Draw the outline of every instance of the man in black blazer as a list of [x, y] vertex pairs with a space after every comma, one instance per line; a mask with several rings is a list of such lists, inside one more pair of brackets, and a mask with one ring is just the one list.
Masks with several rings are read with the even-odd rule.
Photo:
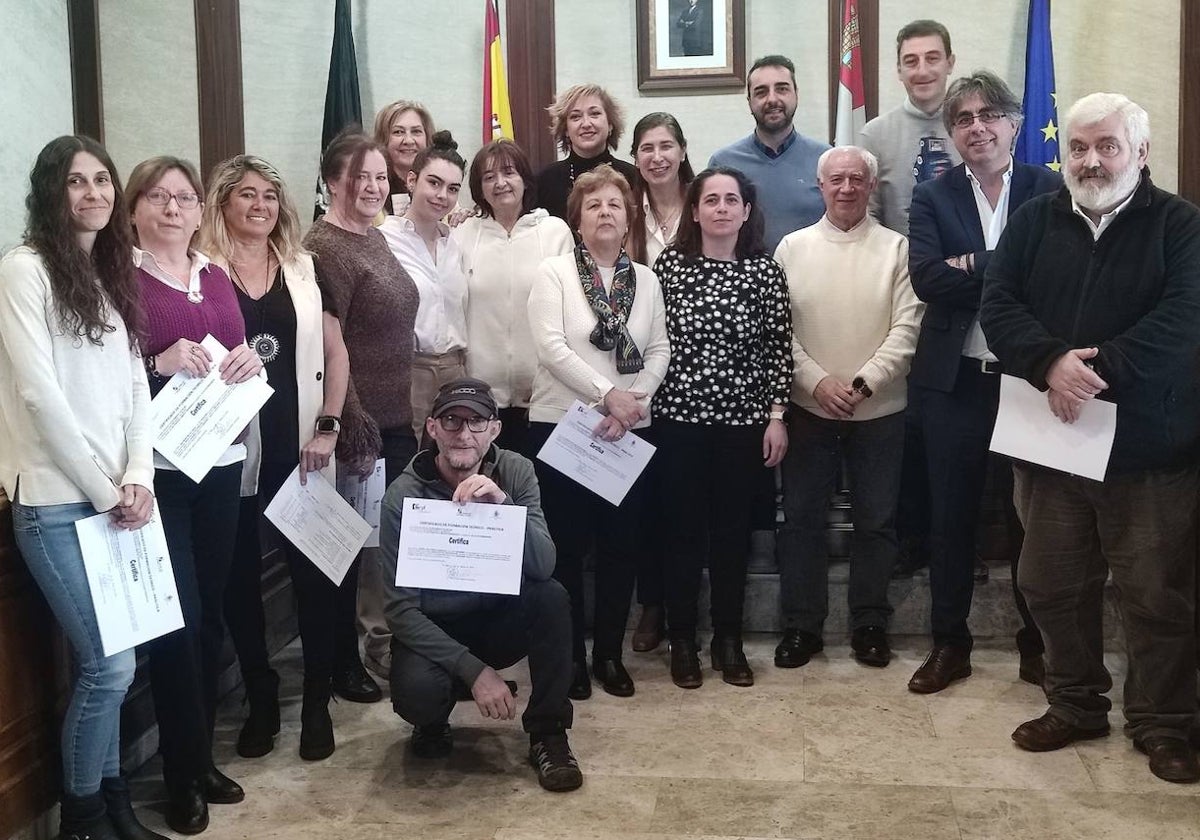
[[[909, 682], [910, 691], [934, 693], [971, 673], [970, 653], [973, 641], [967, 623], [973, 597], [976, 534], [987, 468], [988, 449], [998, 406], [1001, 367], [987, 346], [978, 317], [985, 267], [1011, 213], [1031, 197], [1061, 188], [1061, 177], [1047, 168], [1017, 163], [1010, 153], [1021, 121], [1020, 104], [1003, 81], [990, 72], [980, 71], [952, 83], [943, 106], [943, 118], [963, 162], [936, 179], [915, 186], [910, 213], [910, 276], [915, 293], [928, 304], [909, 378], [924, 435], [932, 506], [930, 575], [934, 648]], [[1040, 684], [1042, 641], [1018, 591], [1016, 598], [1025, 625], [1018, 636], [1023, 678]]]

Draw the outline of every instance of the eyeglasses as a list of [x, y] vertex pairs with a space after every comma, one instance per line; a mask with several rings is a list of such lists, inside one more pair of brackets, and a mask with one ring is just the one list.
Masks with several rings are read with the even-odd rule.
[[151, 204], [155, 206], [167, 206], [173, 197], [180, 209], [194, 209], [200, 204], [200, 198], [195, 192], [181, 192], [173, 194], [162, 188], [153, 188], [143, 194], [144, 198]]
[[995, 110], [985, 109], [976, 113], [970, 112], [960, 112], [953, 121], [953, 126], [960, 129], [966, 129], [971, 127], [977, 118], [983, 125], [990, 125], [1007, 116], [1004, 112]]
[[443, 430], [453, 433], [459, 432], [465, 423], [470, 432], [477, 433], [486, 431], [491, 420], [477, 415], [467, 418], [458, 415], [444, 414], [436, 418]]

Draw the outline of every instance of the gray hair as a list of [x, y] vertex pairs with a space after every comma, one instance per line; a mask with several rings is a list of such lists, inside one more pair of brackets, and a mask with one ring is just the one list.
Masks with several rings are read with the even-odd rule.
[[820, 155], [817, 165], [817, 173], [818, 181], [822, 180], [829, 158], [836, 153], [849, 152], [857, 154], [868, 170], [869, 179], [873, 181], [877, 178], [879, 166], [877, 157], [868, 150], [858, 146], [844, 145], [830, 148]]
[[1074, 128], [1100, 122], [1115, 114], [1119, 114], [1124, 125], [1128, 141], [1135, 151], [1150, 141], [1150, 127], [1148, 113], [1140, 106], [1121, 94], [1100, 92], [1085, 96], [1077, 101], [1069, 108], [1063, 121], [1067, 144], [1069, 145]]
[[1001, 111], [1019, 126], [1022, 121], [1022, 110], [1021, 103], [1002, 79], [988, 70], [976, 70], [970, 75], [957, 79], [950, 85], [942, 107], [943, 122], [948, 132], [953, 134], [954, 122], [964, 101], [974, 95], [978, 95], [985, 107]]

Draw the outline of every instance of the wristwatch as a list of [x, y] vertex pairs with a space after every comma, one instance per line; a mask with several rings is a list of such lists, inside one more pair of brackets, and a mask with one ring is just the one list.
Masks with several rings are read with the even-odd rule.
[[856, 377], [851, 384], [852, 390], [862, 394], [864, 398], [869, 398], [873, 395], [873, 391], [866, 382], [863, 377]]
[[339, 433], [341, 428], [341, 421], [339, 417], [330, 415], [322, 415], [317, 418], [315, 428], [318, 433]]

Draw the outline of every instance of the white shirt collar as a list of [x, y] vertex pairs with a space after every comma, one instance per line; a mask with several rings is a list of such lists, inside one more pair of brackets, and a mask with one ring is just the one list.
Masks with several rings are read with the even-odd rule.
[[[1007, 167], [1003, 174], [1003, 180], [1006, 185], [1010, 182], [1014, 169], [1014, 161], [1011, 153]], [[967, 176], [970, 182], [982, 188], [982, 184], [972, 171], [969, 165], [964, 165]]]
[[1128, 207], [1137, 191], [1137, 187], [1119, 204], [1107, 213], [1101, 215], [1099, 224], [1095, 223], [1075, 200], [1073, 195], [1071, 199], [1072, 208], [1075, 213], [1085, 220], [1093, 234], [1094, 240], [1098, 240], [1100, 236], [1111, 224], [1119, 213]]

